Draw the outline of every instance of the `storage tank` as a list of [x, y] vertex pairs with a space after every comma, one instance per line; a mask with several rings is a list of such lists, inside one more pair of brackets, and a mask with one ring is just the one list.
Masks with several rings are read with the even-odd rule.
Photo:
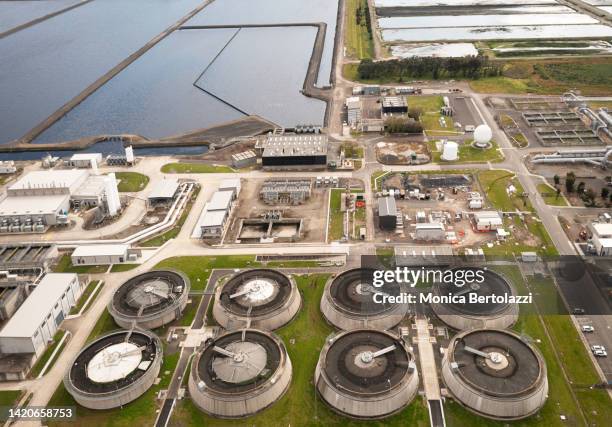
[[283, 326], [292, 320], [299, 310], [301, 303], [301, 296], [294, 280], [287, 276], [277, 271], [269, 269], [254, 269], [239, 273], [230, 278], [227, 282], [216, 289], [213, 313], [215, 320], [224, 328], [228, 330], [247, 327], [248, 322], [251, 321], [249, 327], [266, 330], [274, 330]]
[[116, 290], [108, 307], [109, 312], [117, 324], [125, 328], [130, 328], [134, 324], [143, 329], [154, 329], [162, 326], [180, 317], [188, 301], [190, 285], [188, 278], [179, 272], [168, 270], [154, 270], [133, 277], [124, 283]]
[[283, 342], [273, 333], [251, 329], [243, 329], [224, 334], [208, 341], [202, 351], [197, 354], [193, 361], [188, 382], [189, 394], [194, 404], [201, 410], [210, 415], [222, 418], [238, 418], [250, 416], [268, 407], [281, 398], [290, 385], [292, 374], [292, 365]]
[[538, 350], [512, 331], [495, 329], [478, 329], [462, 332], [454, 337], [446, 350], [442, 363], [442, 377], [449, 391], [457, 401], [480, 416], [500, 420], [515, 420], [525, 418], [534, 414], [544, 405], [548, 392], [547, 372], [544, 360]]
[[441, 160], [446, 161], [456, 161], [458, 158], [458, 144], [453, 141], [444, 141], [442, 149]]
[[375, 294], [380, 294], [377, 298], [385, 297], [387, 295], [398, 296], [403, 288], [397, 283], [387, 283], [382, 287], [376, 289], [373, 285], [373, 269], [355, 269], [346, 271], [335, 277], [330, 278], [326, 284], [320, 305], [321, 310], [326, 320], [338, 329], [349, 330], [355, 329], [370, 328], [381, 330], [387, 330], [397, 325], [407, 313], [408, 305], [399, 303], [375, 302]]
[[349, 417], [361, 419], [379, 419], [395, 414], [411, 402], [418, 390], [418, 374], [413, 358], [404, 341], [393, 333], [368, 329], [341, 332], [328, 338], [321, 351], [314, 378], [317, 391], [324, 401], [336, 412]]
[[501, 275], [490, 270], [474, 267], [460, 267], [453, 270], [460, 270], [476, 272], [481, 270], [484, 277], [482, 283], [475, 282], [459, 287], [452, 283], [436, 283], [433, 287], [433, 296], [444, 296], [465, 297], [466, 303], [459, 302], [446, 304], [432, 303], [432, 308], [436, 315], [445, 323], [454, 329], [459, 330], [474, 328], [497, 328], [502, 329], [510, 327], [517, 321], [519, 313], [518, 304], [512, 304], [504, 302], [469, 302], [469, 298], [474, 296], [483, 297], [510, 295], [515, 296], [516, 292], [512, 285]]
[[91, 409], [101, 410], [119, 407], [136, 399], [146, 392], [153, 384], [159, 373], [163, 354], [163, 348], [160, 339], [151, 332], [138, 330], [129, 331], [123, 330], [112, 332], [97, 339], [85, 347], [75, 358], [63, 380], [66, 389], [79, 405]]

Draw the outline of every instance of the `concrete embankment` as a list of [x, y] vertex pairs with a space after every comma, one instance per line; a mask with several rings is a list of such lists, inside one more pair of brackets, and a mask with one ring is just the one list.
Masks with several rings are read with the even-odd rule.
[[27, 152], [70, 151], [81, 150], [103, 142], [121, 142], [125, 145], [130, 145], [135, 148], [147, 148], [193, 146], [204, 146], [213, 145], [220, 147], [238, 137], [250, 137], [274, 130], [277, 126], [273, 123], [258, 116], [249, 116], [210, 127], [159, 139], [148, 139], [139, 135], [124, 134], [120, 135], [99, 135], [66, 142], [38, 144], [30, 143], [22, 143], [0, 144], [0, 152]]
[[35, 25], [39, 23], [57, 16], [89, 3], [94, 0], [84, 0], [82, 1], [59, 10], [40, 17], [27, 22], [0, 33], [0, 39], [1, 39], [17, 32], [25, 29]]
[[34, 139], [69, 112], [132, 63], [170, 34], [214, 1], [215, 0], [207, 0], [194, 9], [174, 24], [148, 42], [142, 47], [122, 61], [90, 85], [75, 97], [57, 110], [47, 118], [32, 129], [21, 138], [16, 141], [16, 144], [30, 144]]

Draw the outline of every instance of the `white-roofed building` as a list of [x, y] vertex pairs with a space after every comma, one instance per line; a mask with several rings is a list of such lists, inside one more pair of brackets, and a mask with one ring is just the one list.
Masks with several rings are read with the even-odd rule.
[[[38, 196], [20, 197], [8, 197], [0, 201], [0, 231], [4, 233], [9, 232], [16, 232], [37, 231], [30, 229], [25, 229], [26, 225], [42, 224], [44, 228], [49, 226], [58, 224], [63, 217], [68, 213], [70, 206], [70, 195], [66, 194], [59, 194], [55, 195]], [[15, 227], [15, 230], [4, 229], [1, 227]], [[22, 224], [25, 228], [21, 229]]]
[[201, 238], [206, 239], [211, 239], [222, 238], [226, 223], [229, 217], [228, 210], [223, 210], [211, 211], [205, 209], [202, 214], [198, 223], [198, 225], [201, 231]]
[[79, 168], [91, 168], [95, 161], [95, 168], [102, 163], [103, 157], [101, 153], [74, 153], [68, 162], [69, 166]]
[[103, 265], [123, 263], [128, 260], [128, 255], [129, 245], [123, 244], [111, 244], [101, 245], [84, 245], [76, 247], [71, 256], [72, 265]]
[[154, 184], [147, 198], [148, 202], [151, 206], [155, 205], [171, 203], [174, 199], [178, 191], [179, 187], [179, 183], [177, 179], [164, 179]]
[[49, 273], [42, 278], [31, 293], [0, 332], [0, 353], [7, 354], [34, 354], [39, 357], [44, 351], [47, 345], [52, 339], [62, 321], [76, 303], [81, 293], [81, 287], [77, 275], [73, 273]]
[[241, 185], [240, 178], [232, 178], [228, 179], [225, 179], [221, 181], [218, 191], [233, 191], [234, 193], [234, 198], [236, 198], [239, 194], [241, 189]]
[[474, 222], [474, 226], [477, 231], [494, 231], [499, 228], [503, 228], [503, 220], [499, 212], [495, 211], [481, 211], [473, 214]]
[[596, 252], [600, 256], [612, 256], [612, 224], [608, 223], [591, 223], [590, 227], [592, 234], [592, 242]]
[[446, 236], [446, 232], [444, 224], [436, 222], [430, 223], [417, 223], [414, 236], [415, 240], [426, 241], [440, 241], [445, 240]]
[[210, 211], [225, 210], [230, 211], [234, 194], [233, 191], [216, 191], [212, 196], [208, 204], [207, 210]]
[[11, 197], [18, 196], [32, 196], [36, 195], [41, 196], [46, 195], [71, 194], [77, 190], [87, 179], [89, 175], [88, 171], [73, 169], [71, 170], [56, 170], [34, 171], [30, 172], [9, 187], [6, 194]]

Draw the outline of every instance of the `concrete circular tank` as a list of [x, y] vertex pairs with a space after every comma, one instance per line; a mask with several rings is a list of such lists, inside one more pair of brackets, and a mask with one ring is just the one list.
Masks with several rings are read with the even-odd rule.
[[317, 391], [322, 398], [334, 411], [349, 417], [361, 419], [377, 419], [386, 417], [398, 412], [411, 402], [418, 390], [418, 375], [412, 356], [402, 339], [389, 332], [370, 329], [361, 329], [350, 331], [344, 331], [328, 339], [321, 351], [314, 378]]
[[436, 315], [446, 324], [456, 330], [462, 330], [474, 328], [495, 328], [502, 329], [507, 328], [514, 324], [518, 318], [519, 312], [518, 304], [494, 301], [489, 303], [477, 302], [469, 302], [469, 296], [474, 295], [481, 297], [491, 296], [516, 295], [514, 288], [503, 276], [490, 270], [473, 267], [460, 267], [461, 270], [483, 271], [484, 280], [480, 284], [476, 282], [459, 287], [452, 283], [436, 283], [433, 288], [433, 296], [443, 296], [464, 297], [467, 302], [445, 303], [431, 303], [432, 308]]
[[221, 418], [238, 418], [250, 416], [270, 406], [280, 398], [289, 387], [292, 375], [292, 366], [284, 344], [274, 333], [252, 329], [243, 329], [227, 333], [207, 342], [205, 348], [194, 357], [188, 383], [189, 393], [196, 406], [206, 413]]
[[182, 274], [171, 270], [154, 270], [133, 277], [124, 283], [116, 290], [110, 303], [108, 309], [117, 324], [122, 327], [128, 329], [134, 324], [143, 329], [154, 329], [162, 326], [180, 317], [188, 301], [190, 285], [188, 278]]
[[292, 320], [299, 310], [301, 303], [301, 297], [296, 284], [291, 278], [277, 271], [268, 269], [254, 269], [239, 273], [230, 278], [226, 283], [216, 289], [213, 313], [215, 320], [223, 327], [229, 330], [246, 327], [248, 318], [250, 321], [250, 327], [255, 329], [272, 330], [278, 329]]
[[159, 338], [149, 331], [135, 330], [131, 331], [119, 330], [105, 335], [89, 344], [77, 355], [63, 380], [65, 388], [73, 397], [78, 404], [86, 408], [102, 410], [122, 406], [138, 398], [152, 386], [159, 373], [162, 360], [162, 344]]
[[449, 391], [456, 400], [474, 412], [485, 417], [501, 420], [514, 420], [524, 418], [534, 414], [544, 405], [548, 392], [548, 384], [545, 362], [539, 352], [513, 332], [504, 330], [478, 329], [463, 332], [453, 338], [449, 344], [442, 362], [442, 377]]
[[378, 293], [383, 295], [399, 295], [401, 288], [399, 284], [395, 283], [386, 284], [382, 287], [376, 289], [372, 284], [372, 278], [373, 270], [365, 269], [353, 269], [343, 272], [334, 278], [330, 278], [326, 284], [320, 305], [321, 310], [327, 321], [337, 328], [344, 330], [367, 328], [386, 330], [396, 326], [406, 314], [408, 308], [407, 304], [397, 304], [386, 302], [374, 302], [374, 295]]

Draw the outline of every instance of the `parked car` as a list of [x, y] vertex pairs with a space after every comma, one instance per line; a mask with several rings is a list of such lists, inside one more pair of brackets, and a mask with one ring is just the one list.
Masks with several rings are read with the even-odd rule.
[[594, 327], [591, 325], [583, 325], [581, 329], [582, 329], [583, 332], [587, 332], [590, 333], [594, 332]]
[[600, 345], [593, 345], [592, 344], [591, 349], [593, 352], [601, 350], [601, 351], [605, 351], [606, 350], [604, 346]]
[[607, 352], [604, 350], [595, 350], [597, 351], [593, 351], [594, 356], [599, 357], [607, 357]]
[[572, 311], [573, 314], [577, 315], [581, 315], [585, 313], [584, 309], [580, 308], [574, 308]]

